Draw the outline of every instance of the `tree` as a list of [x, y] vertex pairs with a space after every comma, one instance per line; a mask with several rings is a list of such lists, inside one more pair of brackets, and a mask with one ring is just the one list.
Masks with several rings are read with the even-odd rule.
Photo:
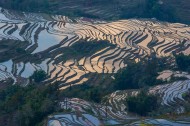
[[178, 65], [179, 70], [186, 71], [188, 71], [189, 73], [190, 69], [190, 56], [187, 56], [182, 53], [178, 55], [175, 55], [176, 61], [177, 67]]
[[38, 71], [35, 71], [31, 77], [29, 78], [34, 79], [35, 82], [40, 82], [46, 79], [47, 75], [45, 71], [41, 70], [36, 70]]
[[155, 78], [158, 76], [158, 72], [165, 68], [167, 65], [164, 66], [159, 62], [163, 60], [162, 58], [159, 59], [155, 58], [147, 61], [141, 61], [137, 63], [133, 62], [129, 62], [127, 63], [128, 65], [126, 68], [122, 69], [116, 74], [115, 79], [115, 88], [119, 90], [132, 89], [136, 89], [148, 86], [151, 86], [162, 83], [159, 79], [159, 81]]
[[41, 85], [29, 85], [26, 87], [22, 87], [15, 85], [14, 85], [2, 90], [0, 88], [0, 124], [4, 126], [10, 125], [11, 126], [35, 126], [38, 124], [45, 118], [50, 114], [56, 111], [58, 107], [56, 106], [58, 105], [56, 101], [58, 101], [58, 89], [56, 85], [47, 85], [49, 86]]
[[156, 109], [158, 104], [158, 102], [157, 97], [153, 95], [150, 95], [146, 94], [144, 91], [140, 93], [136, 96], [134, 96], [127, 98], [126, 103], [127, 101], [128, 110], [129, 112], [133, 112], [138, 114], [142, 116], [146, 116], [148, 113], [149, 112], [150, 112]]
[[90, 98], [89, 99], [97, 103], [100, 103], [101, 99], [101, 95], [99, 91], [97, 90], [94, 90], [90, 91]]

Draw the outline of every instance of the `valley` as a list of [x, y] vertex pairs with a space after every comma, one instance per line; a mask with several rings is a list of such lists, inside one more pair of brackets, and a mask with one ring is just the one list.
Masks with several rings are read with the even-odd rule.
[[[11, 85], [21, 86], [21, 90], [24, 88], [35, 92], [35, 88], [29, 89], [33, 83], [44, 87], [53, 85], [53, 96], [49, 93], [45, 98], [49, 96], [55, 101], [47, 102], [55, 106], [52, 102], [56, 102], [57, 105], [55, 110], [42, 116], [49, 115], [46, 118], [39, 121], [45, 121], [48, 126], [88, 126], [111, 125], [142, 125], [140, 124], [188, 126], [190, 122], [189, 120], [179, 119], [181, 115], [185, 114], [189, 116], [189, 103], [188, 98], [190, 89], [189, 60], [187, 57], [190, 55], [190, 26], [185, 24], [164, 22], [153, 19], [129, 19], [113, 21], [107, 21], [82, 17], [70, 18], [66, 16], [36, 13], [20, 12], [0, 8], [0, 82], [3, 88], [12, 79]], [[128, 103], [127, 99], [137, 97], [145, 90], [147, 96], [157, 96], [158, 106], [158, 110], [153, 111], [148, 109], [148, 116], [128, 111]], [[45, 79], [38, 83], [35, 80], [34, 75], [35, 71], [44, 71], [46, 75]], [[185, 59], [183, 64], [187, 63], [187, 68], [182, 69], [176, 59], [181, 57]], [[168, 114], [177, 117], [174, 119], [161, 117]], [[42, 90], [45, 95], [51, 88], [46, 90]], [[75, 94], [76, 92], [81, 93], [80, 97]], [[13, 100], [23, 101], [15, 98]], [[119, 84], [116, 88], [114, 84]], [[14, 97], [22, 96], [18, 94]], [[41, 111], [46, 111], [44, 107]], [[128, 70], [131, 65], [131, 71]], [[134, 86], [129, 84], [136, 84]], [[61, 92], [60, 95], [57, 91]]]

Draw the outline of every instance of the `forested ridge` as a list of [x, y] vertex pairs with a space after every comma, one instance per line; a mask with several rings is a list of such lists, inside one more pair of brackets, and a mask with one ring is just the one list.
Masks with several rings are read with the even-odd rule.
[[155, 18], [163, 21], [176, 22], [186, 23], [189, 24], [190, 22], [190, 16], [188, 15], [189, 9], [189, 4], [190, 0], [176, 1], [178, 0], [166, 0], [168, 1], [162, 0], [118, 0], [76, 0], [78, 1], [67, 0], [61, 1], [63, 0], [1, 0], [0, 2], [0, 6], [9, 9], [32, 12], [40, 12], [56, 14], [61, 14], [69, 16], [85, 17], [102, 19], [111, 20], [123, 19], [132, 18]]

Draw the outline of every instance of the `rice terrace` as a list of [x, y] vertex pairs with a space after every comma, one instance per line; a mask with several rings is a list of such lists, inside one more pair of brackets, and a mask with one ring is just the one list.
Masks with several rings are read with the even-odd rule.
[[[88, 15], [78, 16], [63, 15], [32, 11], [15, 10], [5, 6], [0, 2], [0, 41], [0, 126], [112, 126], [110, 125], [122, 126], [190, 126], [190, 25], [186, 22], [174, 23], [154, 18], [121, 18], [114, 20], [106, 20], [110, 16], [114, 16], [114, 13], [103, 18], [92, 17]], [[71, 9], [78, 8], [83, 5], [63, 2], [63, 11], [67, 6]], [[89, 13], [93, 12], [102, 16], [105, 10], [98, 12], [92, 9]], [[158, 1], [160, 7], [163, 1]], [[83, 8], [85, 14], [87, 9]], [[97, 5], [98, 9], [102, 7]], [[110, 9], [110, 13], [114, 10]]]

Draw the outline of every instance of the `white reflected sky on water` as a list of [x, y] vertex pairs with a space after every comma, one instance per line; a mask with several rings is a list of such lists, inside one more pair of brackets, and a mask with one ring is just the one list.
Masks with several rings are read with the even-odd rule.
[[38, 48], [37, 46], [36, 50], [33, 51], [33, 54], [36, 53], [43, 51], [54, 45], [56, 45], [60, 43], [65, 37], [66, 39], [66, 36], [62, 36], [58, 35], [50, 34], [45, 30], [44, 30], [39, 34], [38, 41]]
[[2, 65], [6, 66], [7, 70], [7, 72], [11, 73], [13, 64], [12, 60], [7, 60], [9, 61], [6, 61], [2, 63], [0, 63]]

